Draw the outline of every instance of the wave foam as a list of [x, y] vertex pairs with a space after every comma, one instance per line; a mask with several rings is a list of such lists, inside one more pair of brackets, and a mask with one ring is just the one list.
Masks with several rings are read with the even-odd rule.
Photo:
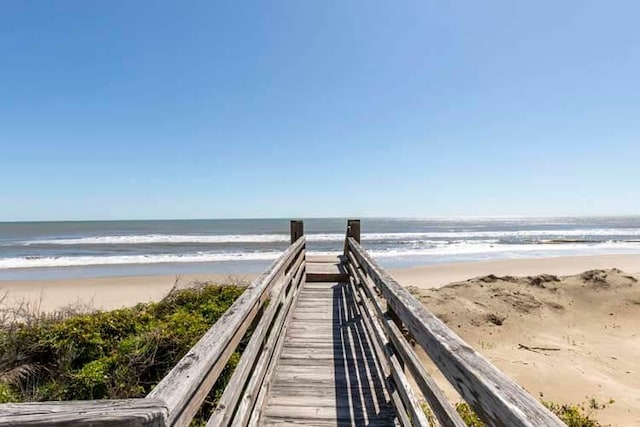
[[100, 256], [42, 257], [0, 258], [0, 269], [36, 268], [51, 267], [70, 267], [100, 265], [154, 264], [167, 263], [191, 263], [210, 262], [243, 261], [273, 260], [280, 256], [281, 252], [273, 251], [275, 252], [266, 252], [244, 253], [239, 252], [231, 253], [202, 253], [177, 255], [173, 254], [151, 255]]
[[176, 235], [150, 234], [148, 235], [132, 235], [100, 236], [76, 238], [51, 239], [33, 240], [20, 242], [23, 245], [97, 245], [120, 244], [159, 244], [182, 243], [254, 243], [285, 242], [289, 240], [289, 236], [276, 234], [260, 235]]
[[573, 252], [578, 253], [591, 253], [595, 254], [619, 251], [640, 251], [640, 242], [617, 242], [613, 241], [589, 243], [561, 243], [550, 245], [528, 244], [501, 244], [481, 243], [477, 244], [471, 241], [457, 243], [427, 248], [392, 248], [368, 251], [373, 257], [382, 258], [393, 258], [429, 256], [456, 256], [488, 254], [488, 255], [501, 253], [506, 258], [518, 257], [518, 254], [529, 254], [534, 253], [551, 256], [555, 253]]
[[[569, 243], [560, 243], [552, 245], [520, 244], [502, 244], [483, 241], [463, 241], [450, 244], [443, 242], [439, 245], [426, 247], [406, 247], [382, 249], [372, 249], [368, 251], [373, 257], [382, 259], [412, 257], [460, 257], [482, 255], [493, 256], [497, 254], [505, 258], [516, 258], [522, 256], [553, 256], [557, 254], [595, 254], [640, 251], [640, 242], [600, 242], [591, 244]], [[143, 264], [216, 262], [243, 261], [273, 261], [281, 255], [282, 251], [263, 251], [261, 252], [204, 252], [185, 254], [134, 255], [37, 257], [22, 257], [0, 258], [0, 270], [7, 269], [112, 265]], [[331, 252], [308, 251], [313, 255], [331, 255]]]
[[[214, 235], [184, 235], [162, 234], [148, 234], [146, 235], [125, 235], [43, 239], [23, 241], [18, 244], [25, 246], [36, 245], [69, 245], [154, 244], [207, 243], [212, 244], [235, 243], [284, 243], [289, 241], [289, 236], [285, 234]], [[518, 237], [526, 238], [545, 237], [558, 237], [623, 236], [640, 236], [640, 228], [609, 228], [607, 229], [530, 230], [500, 231], [448, 231], [426, 232], [384, 233], [366, 233], [362, 235], [362, 241], [427, 241], [431, 239], [464, 239]], [[344, 235], [339, 233], [317, 233], [307, 235], [307, 240], [311, 242], [335, 242], [344, 240]]]

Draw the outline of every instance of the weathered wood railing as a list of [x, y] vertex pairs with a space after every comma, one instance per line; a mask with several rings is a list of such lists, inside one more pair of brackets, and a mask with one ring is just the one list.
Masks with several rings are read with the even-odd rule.
[[11, 404], [0, 405], [0, 426], [140, 426], [157, 427], [189, 425], [198, 411], [238, 345], [249, 329], [253, 327], [249, 341], [231, 378], [209, 422], [208, 426], [245, 425], [251, 421], [254, 406], [265, 398], [262, 385], [268, 375], [267, 371], [283, 335], [285, 320], [300, 285], [305, 279], [305, 263], [306, 245], [301, 222], [292, 220], [291, 227], [292, 243], [266, 272], [253, 281], [229, 309], [188, 352], [146, 398], [120, 400], [54, 402]]
[[[257, 425], [265, 402], [274, 367], [285, 338], [288, 320], [300, 289], [306, 278], [306, 247], [302, 222], [291, 221], [291, 244], [266, 272], [252, 282], [241, 296], [155, 388], [146, 398], [137, 399], [71, 402], [50, 402], [0, 405], [0, 426], [16, 425], [33, 426], [186, 426], [192, 421], [239, 344], [250, 333], [249, 340], [231, 377], [206, 426]], [[413, 340], [422, 348], [458, 392], [489, 426], [560, 426], [565, 425], [512, 380], [476, 352], [385, 272], [360, 245], [360, 221], [349, 220], [344, 248], [344, 264], [348, 270], [349, 290], [361, 308], [362, 318], [385, 376], [386, 385], [402, 426], [427, 426], [464, 427], [465, 423], [421, 363], [413, 348]], [[425, 414], [423, 402], [429, 407], [430, 417]]]
[[511, 379], [474, 350], [425, 307], [373, 260], [360, 244], [360, 222], [352, 219], [348, 224], [345, 250], [352, 289], [359, 295], [368, 331], [375, 339], [378, 357], [386, 362], [387, 374], [393, 399], [402, 425], [430, 425], [406, 374], [406, 368], [422, 394], [437, 422], [443, 426], [466, 426], [463, 421], [419, 360], [407, 338], [408, 334], [422, 348], [462, 397], [489, 426], [564, 426], [561, 421]]

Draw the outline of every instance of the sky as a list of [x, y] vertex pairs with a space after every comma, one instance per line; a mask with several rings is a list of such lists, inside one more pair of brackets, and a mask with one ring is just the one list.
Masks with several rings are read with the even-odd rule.
[[640, 215], [640, 1], [391, 1], [349, 0], [242, 2], [218, 1], [2, 0], [0, 10], [0, 220], [33, 220], [369, 216], [444, 217], [449, 216]]

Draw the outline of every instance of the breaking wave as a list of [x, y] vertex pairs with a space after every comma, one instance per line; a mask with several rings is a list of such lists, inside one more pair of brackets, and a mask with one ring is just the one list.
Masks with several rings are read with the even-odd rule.
[[[423, 241], [431, 239], [521, 238], [537, 238], [554, 237], [546, 241], [541, 239], [539, 243], [571, 241], [591, 241], [590, 237], [640, 236], [640, 228], [602, 228], [600, 229], [563, 229], [498, 231], [447, 231], [396, 233], [366, 233], [362, 235], [362, 241]], [[190, 243], [213, 244], [236, 243], [284, 243], [289, 241], [289, 235], [283, 234], [190, 235], [164, 234], [148, 234], [144, 235], [124, 235], [65, 238], [38, 239], [18, 242], [22, 246], [39, 245], [106, 245], [179, 244]], [[308, 242], [337, 242], [344, 240], [344, 234], [334, 233], [306, 234]]]

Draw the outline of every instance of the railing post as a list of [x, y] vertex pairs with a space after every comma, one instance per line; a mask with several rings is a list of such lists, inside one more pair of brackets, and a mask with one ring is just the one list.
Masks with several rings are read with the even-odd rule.
[[349, 219], [347, 222], [347, 228], [345, 240], [344, 251], [344, 255], [346, 256], [349, 248], [348, 245], [348, 238], [353, 237], [359, 244], [361, 240], [360, 224], [360, 220]]
[[360, 220], [348, 220], [349, 237], [353, 237], [359, 244], [361, 241]]
[[291, 243], [291, 244], [295, 243], [298, 239], [302, 237], [304, 233], [303, 226], [303, 221], [292, 220], [290, 223]]

